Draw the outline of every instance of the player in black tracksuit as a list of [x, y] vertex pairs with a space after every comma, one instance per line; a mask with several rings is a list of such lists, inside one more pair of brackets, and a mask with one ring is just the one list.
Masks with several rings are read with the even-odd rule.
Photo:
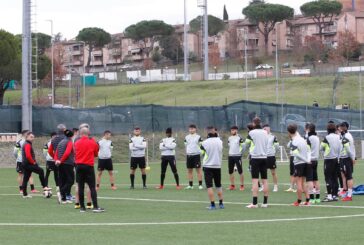
[[74, 183], [75, 178], [74, 177], [74, 153], [72, 137], [73, 137], [73, 132], [67, 129], [64, 133], [66, 137], [58, 145], [56, 151], [55, 157], [56, 165], [59, 166], [59, 177], [61, 197], [60, 203], [64, 204], [68, 203], [72, 203], [72, 201], [66, 199], [67, 194], [70, 193], [72, 187]]
[[31, 131], [26, 134], [26, 140], [23, 146], [22, 151], [22, 165], [24, 173], [22, 186], [23, 194], [23, 198], [30, 198], [32, 197], [28, 195], [27, 190], [27, 185], [30, 177], [32, 173], [35, 173], [39, 175], [39, 178], [44, 191], [48, 191], [52, 188], [48, 188], [46, 184], [44, 176], [44, 172], [42, 168], [40, 168], [36, 161], [32, 143], [34, 140], [34, 135]]
[[166, 135], [167, 137], [163, 139], [162, 140], [159, 147], [161, 151], [161, 179], [160, 186], [157, 187], [157, 189], [164, 189], [164, 183], [166, 172], [168, 165], [170, 165], [172, 172], [174, 175], [176, 183], [176, 189], [180, 191], [181, 188], [179, 184], [179, 176], [177, 171], [175, 155], [176, 141], [172, 136], [172, 130], [173, 129], [169, 128], [166, 131]]

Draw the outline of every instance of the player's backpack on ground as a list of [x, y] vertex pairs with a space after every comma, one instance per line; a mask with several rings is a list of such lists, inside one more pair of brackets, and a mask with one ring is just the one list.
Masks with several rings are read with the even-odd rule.
[[353, 189], [353, 195], [364, 195], [364, 185], [359, 185], [355, 187]]

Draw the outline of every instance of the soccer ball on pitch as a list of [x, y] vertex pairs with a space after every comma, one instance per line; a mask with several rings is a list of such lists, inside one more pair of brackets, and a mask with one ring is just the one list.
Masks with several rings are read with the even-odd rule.
[[52, 197], [52, 193], [51, 190], [47, 190], [49, 191], [44, 191], [43, 194], [44, 197], [47, 198], [51, 198]]

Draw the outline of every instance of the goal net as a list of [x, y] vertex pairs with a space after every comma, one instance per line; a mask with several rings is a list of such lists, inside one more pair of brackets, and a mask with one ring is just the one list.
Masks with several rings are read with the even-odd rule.
[[279, 148], [279, 152], [277, 152], [277, 162], [280, 163], [288, 163], [289, 161], [289, 157], [287, 153], [286, 148], [284, 146], [280, 146]]

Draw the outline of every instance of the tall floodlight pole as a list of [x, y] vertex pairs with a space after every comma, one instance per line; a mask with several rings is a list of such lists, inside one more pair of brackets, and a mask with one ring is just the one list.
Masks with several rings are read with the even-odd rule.
[[242, 29], [244, 30], [244, 47], [245, 69], [245, 88], [246, 86], [245, 92], [245, 96], [246, 100], [250, 99], [248, 97], [248, 74], [247, 76], [248, 69], [248, 65], [247, 48], [247, 36], [248, 32], [246, 28]]
[[[360, 118], [360, 130], [364, 129], [361, 127], [363, 127], [362, 122], [363, 124], [362, 119], [362, 108], [363, 110], [362, 103], [362, 99], [363, 101], [362, 94], [362, 76], [361, 67], [360, 65], [359, 81], [359, 100], [360, 98], [359, 106], [360, 106], [359, 110], [360, 116], [359, 114]], [[360, 131], [360, 137], [362, 140], [362, 131]]]
[[184, 0], [184, 81], [188, 81], [189, 80], [188, 75], [189, 71], [188, 66], [188, 61], [189, 55], [187, 31], [188, 31], [187, 22], [187, 0]]
[[53, 24], [53, 20], [47, 20], [45, 21], [50, 22], [51, 28], [51, 95], [52, 93], [51, 104], [53, 108], [55, 102], [54, 99], [54, 90], [55, 92], [54, 83], [54, 41]]
[[31, 49], [32, 51], [31, 44], [31, 0], [23, 0], [23, 17], [22, 30], [23, 34], [22, 35], [22, 130], [32, 130], [32, 115], [31, 94], [31, 54], [32, 56]]
[[[85, 73], [86, 71], [84, 63], [84, 59], [82, 60], [83, 64], [83, 79], [82, 77], [83, 85], [83, 108], [87, 107], [86, 106], [86, 82]], [[85, 59], [85, 53], [86, 43], [84, 41], [80, 41], [83, 45], [83, 56]]]
[[276, 62], [275, 67], [276, 65], [276, 102], [278, 105], [279, 101], [279, 70], [278, 53], [278, 25], [282, 22], [277, 22], [275, 27], [276, 41], [275, 45], [276, 47], [275, 52]]
[[204, 80], [208, 80], [209, 78], [209, 65], [208, 48], [208, 9], [207, 0], [204, 0]]

